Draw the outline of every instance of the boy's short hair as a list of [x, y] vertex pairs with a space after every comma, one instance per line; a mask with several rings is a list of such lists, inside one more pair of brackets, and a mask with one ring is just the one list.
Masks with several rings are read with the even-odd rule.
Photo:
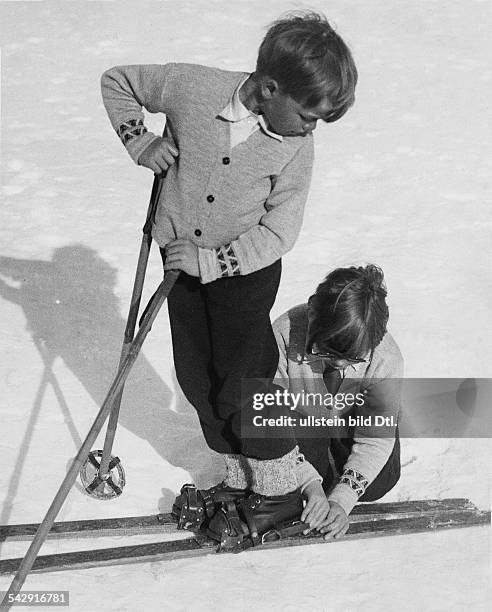
[[322, 119], [327, 122], [333, 122], [342, 117], [354, 102], [354, 94], [357, 81], [357, 71], [350, 50], [339, 35], [335, 32], [323, 15], [313, 12], [289, 13], [272, 24], [260, 46], [256, 67], [256, 74], [270, 77], [276, 80], [282, 92], [289, 95], [298, 102], [310, 108], [319, 105], [326, 97], [333, 106], [333, 110]]
[[385, 334], [389, 315], [386, 299], [387, 293], [382, 270], [376, 265], [370, 264], [364, 267], [339, 268], [330, 273], [318, 287], [315, 293], [309, 300], [309, 309], [310, 319], [307, 352], [311, 352], [314, 342], [321, 351], [334, 350], [350, 358], [359, 358], [373, 352]]

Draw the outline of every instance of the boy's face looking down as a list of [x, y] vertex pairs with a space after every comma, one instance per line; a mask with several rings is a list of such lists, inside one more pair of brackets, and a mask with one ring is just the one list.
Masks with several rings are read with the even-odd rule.
[[263, 113], [267, 122], [273, 131], [282, 136], [304, 136], [311, 133], [317, 127], [317, 121], [325, 115], [332, 109], [327, 99], [317, 106], [312, 108], [308, 108], [297, 102], [293, 98], [286, 94], [279, 92], [274, 97], [264, 102], [263, 109]]
[[263, 114], [270, 129], [279, 135], [287, 137], [304, 136], [311, 133], [316, 127], [317, 121], [327, 115], [333, 109], [327, 98], [315, 107], [308, 107], [294, 100], [290, 95], [283, 93], [274, 79], [263, 77], [255, 84], [251, 83], [251, 78], [246, 82], [241, 90], [241, 99], [248, 109], [254, 112]]

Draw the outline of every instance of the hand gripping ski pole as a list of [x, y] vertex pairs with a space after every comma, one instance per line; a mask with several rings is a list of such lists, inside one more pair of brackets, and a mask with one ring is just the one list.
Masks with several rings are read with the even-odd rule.
[[[92, 450], [80, 470], [80, 478], [86, 492], [93, 497], [104, 500], [111, 499], [121, 495], [125, 482], [125, 473], [119, 458], [111, 455], [112, 448], [117, 427], [123, 391], [123, 386], [114, 401], [110, 415], [103, 450]], [[155, 175], [145, 224], [143, 228], [143, 233], [128, 316], [120, 359], [119, 368], [123, 364], [128, 355], [134, 336], [152, 240], [151, 232], [152, 222], [161, 190], [163, 180], [162, 175]]]
[[[170, 292], [179, 275], [179, 271], [172, 271], [165, 274], [144, 315], [138, 332], [133, 340], [125, 349], [125, 357], [121, 362], [116, 376], [111, 385], [107, 395], [89, 431], [69, 469], [44, 518], [40, 524], [28, 550], [0, 606], [2, 610], [10, 609], [9, 600], [20, 591], [27, 575], [30, 571], [39, 551], [59, 512], [83, 464], [87, 459], [90, 450], [115, 403], [120, 397], [125, 382], [131, 369], [134, 364], [145, 339], [159, 311]], [[146, 225], [150, 223], [149, 216]]]

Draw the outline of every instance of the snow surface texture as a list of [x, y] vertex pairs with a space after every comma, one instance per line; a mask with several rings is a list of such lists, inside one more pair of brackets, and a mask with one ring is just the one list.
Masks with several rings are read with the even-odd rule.
[[[492, 161], [487, 155], [492, 73], [489, 59], [490, 3], [477, 1], [307, 2], [203, 0], [174, 2], [2, 2], [0, 9], [2, 36], [2, 221], [0, 225], [1, 351], [0, 524], [41, 520], [107, 391], [117, 365], [152, 176], [147, 170], [134, 166], [108, 123], [99, 94], [99, 74], [114, 64], [185, 61], [250, 71], [264, 26], [286, 9], [313, 8], [324, 11], [353, 49], [360, 74], [356, 105], [339, 123], [319, 126], [316, 132], [316, 166], [303, 229], [295, 249], [285, 258], [283, 278], [273, 316], [306, 299], [330, 268], [371, 261], [383, 267], [389, 289], [390, 327], [405, 357], [407, 377], [487, 377], [491, 356], [484, 341], [490, 337], [490, 180]], [[70, 589], [71, 610], [211, 610], [437, 610], [488, 609], [489, 529], [477, 529], [275, 551], [28, 576], [25, 589]], [[222, 477], [221, 460], [206, 448], [193, 410], [180, 393], [173, 370], [167, 314], [163, 311], [127, 384], [115, 449], [126, 467], [128, 484], [122, 497], [106, 503], [84, 496], [78, 483], [68, 497], [58, 520], [148, 514], [167, 510], [183, 481], [208, 486]], [[458, 496], [469, 497], [480, 507], [490, 507], [490, 441], [485, 439], [404, 439], [402, 479], [386, 500]], [[153, 252], [144, 296], [148, 298], [161, 277], [159, 257]], [[2, 546], [2, 557], [22, 554], [27, 545]], [[160, 133], [163, 117], [150, 116], [148, 126]], [[62, 550], [62, 544], [47, 543], [40, 552]], [[0, 590], [11, 581], [0, 578]]]

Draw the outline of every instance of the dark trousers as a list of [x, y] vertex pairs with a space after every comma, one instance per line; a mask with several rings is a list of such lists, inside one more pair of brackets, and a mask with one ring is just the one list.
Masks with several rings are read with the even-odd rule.
[[241, 393], [243, 379], [273, 379], [278, 365], [278, 351], [269, 316], [277, 293], [281, 272], [281, 260], [249, 275], [223, 278], [206, 284], [182, 272], [168, 297], [168, 305], [172, 336], [174, 362], [178, 381], [186, 397], [197, 411], [204, 436], [209, 447], [220, 453], [239, 453], [260, 459], [278, 458], [295, 447], [294, 434], [289, 432], [281, 439], [276, 432], [259, 439], [244, 438], [241, 434], [241, 420], [254, 417], [252, 402]]
[[[323, 478], [323, 487], [326, 491], [330, 490], [337, 480], [337, 476], [334, 472], [329, 460], [328, 449], [329, 448], [339, 475], [343, 472], [343, 467], [349, 456], [354, 442], [352, 438], [337, 439], [319, 438], [304, 438], [299, 440], [300, 451], [304, 454], [307, 460], [311, 462]], [[381, 471], [375, 479], [367, 488], [364, 494], [358, 500], [364, 502], [374, 501], [382, 497], [395, 486], [400, 476], [400, 442], [397, 428], [395, 443], [391, 454]]]

